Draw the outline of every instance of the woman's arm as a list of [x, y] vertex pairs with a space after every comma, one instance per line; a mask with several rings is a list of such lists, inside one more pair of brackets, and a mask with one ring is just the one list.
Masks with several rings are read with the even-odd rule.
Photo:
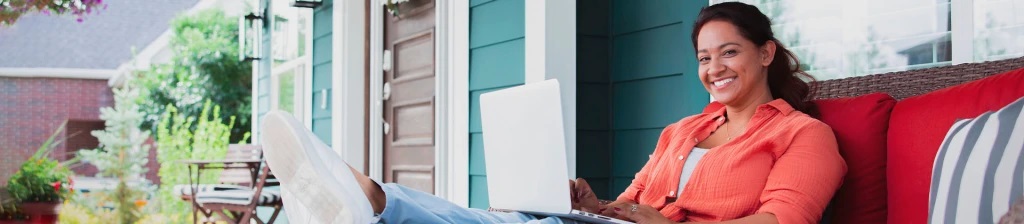
[[756, 214], [773, 214], [779, 223], [816, 223], [820, 220], [822, 213], [836, 191], [840, 186], [847, 169], [845, 162], [838, 152], [838, 147], [832, 129], [823, 123], [817, 122], [799, 128], [787, 150], [778, 157], [769, 174], [767, 181], [760, 197], [761, 204]]
[[[761, 214], [756, 214], [748, 216], [743, 218], [726, 221], [720, 222], [713, 222], [718, 224], [775, 224], [779, 223], [775, 215], [770, 213], [759, 213]], [[686, 224], [699, 224], [712, 223], [712, 222], [683, 222]]]

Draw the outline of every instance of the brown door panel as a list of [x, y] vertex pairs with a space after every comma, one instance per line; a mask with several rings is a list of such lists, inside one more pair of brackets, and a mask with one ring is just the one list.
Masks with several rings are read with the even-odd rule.
[[[383, 167], [384, 181], [397, 183], [429, 193], [434, 193], [435, 163], [435, 83], [435, 37], [434, 33], [435, 21], [434, 2], [430, 0], [412, 0], [399, 5], [400, 17], [394, 17], [385, 11], [384, 48], [392, 52], [392, 70], [384, 72], [383, 80], [390, 85], [390, 95], [383, 105], [384, 120], [389, 124], [389, 130], [383, 137]], [[379, 10], [386, 10], [383, 6]]]

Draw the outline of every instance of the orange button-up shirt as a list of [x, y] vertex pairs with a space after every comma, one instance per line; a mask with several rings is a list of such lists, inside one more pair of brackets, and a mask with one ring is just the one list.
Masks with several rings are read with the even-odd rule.
[[631, 200], [654, 207], [671, 220], [680, 221], [721, 221], [735, 219], [759, 213], [770, 213], [776, 216], [780, 223], [817, 223], [834, 193], [840, 186], [847, 169], [846, 165], [839, 153], [835, 137], [829, 126], [801, 112], [795, 110], [783, 100], [778, 99], [757, 107], [745, 131], [731, 141], [710, 149], [698, 163], [682, 192], [676, 199], [679, 180], [684, 161], [696, 144], [704, 140], [724, 122], [725, 108], [721, 108], [712, 113], [704, 113], [688, 117], [666, 127], [660, 137], [654, 152], [646, 164], [636, 175], [632, 183], [618, 198]]

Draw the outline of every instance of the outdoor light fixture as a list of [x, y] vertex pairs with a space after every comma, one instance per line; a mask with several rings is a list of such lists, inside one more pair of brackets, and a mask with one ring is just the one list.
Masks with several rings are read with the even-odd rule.
[[293, 4], [292, 5], [293, 7], [308, 8], [314, 8], [318, 7], [322, 4], [322, 0], [295, 0]]
[[239, 18], [239, 56], [240, 60], [245, 61], [258, 60], [260, 59], [261, 49], [260, 43], [262, 43], [260, 38], [263, 31], [263, 17], [254, 13], [250, 13]]

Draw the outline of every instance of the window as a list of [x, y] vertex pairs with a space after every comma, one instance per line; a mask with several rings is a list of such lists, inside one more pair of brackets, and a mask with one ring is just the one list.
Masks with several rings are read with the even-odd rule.
[[[1024, 2], [1013, 0], [963, 0], [972, 6], [974, 18], [973, 32], [954, 30], [954, 23], [963, 20], [952, 10], [972, 10], [951, 7], [953, 0], [876, 0], [854, 1], [824, 0], [742, 0], [758, 7], [773, 20], [773, 29], [777, 38], [799, 57], [802, 66], [819, 80], [823, 80], [949, 65], [953, 63], [954, 54], [974, 55], [973, 61], [985, 61], [1024, 56], [1024, 16], [1017, 16], [1014, 12], [1024, 11]], [[973, 33], [973, 52], [954, 52], [952, 37], [961, 34], [969, 36]], [[712, 5], [726, 0], [712, 0]]]
[[272, 48], [271, 90], [271, 103], [270, 108], [289, 112], [302, 121], [307, 111], [306, 95], [310, 70], [311, 58], [307, 53], [311, 46], [307, 46], [312, 30], [311, 24], [312, 12], [305, 8], [298, 8], [289, 6], [292, 1], [274, 0], [275, 14], [273, 23]]

